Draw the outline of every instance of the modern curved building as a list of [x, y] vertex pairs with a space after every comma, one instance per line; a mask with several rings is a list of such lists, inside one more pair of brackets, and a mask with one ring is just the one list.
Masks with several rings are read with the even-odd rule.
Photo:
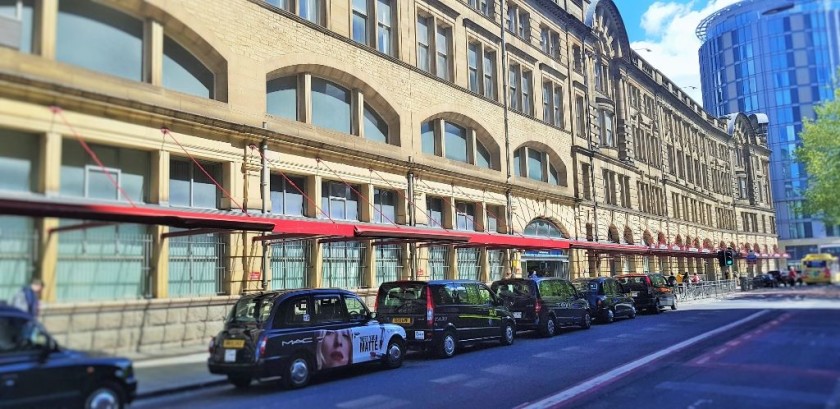
[[834, 77], [840, 64], [840, 0], [746, 0], [723, 9], [705, 19], [696, 30], [702, 44], [699, 53], [704, 104], [706, 110], [719, 116], [737, 112], [763, 112], [769, 116], [768, 143], [772, 152], [770, 166], [771, 184], [769, 192], [738, 179], [738, 194], [743, 195], [746, 189], [757, 189], [760, 195], [770, 194], [775, 204], [780, 242], [791, 256], [793, 262], [810, 252], [824, 251], [840, 254], [840, 226], [825, 225], [799, 209], [807, 183], [807, 175], [803, 164], [794, 160], [793, 153], [797, 146], [804, 118], [814, 118], [814, 106], [821, 101], [833, 98]]

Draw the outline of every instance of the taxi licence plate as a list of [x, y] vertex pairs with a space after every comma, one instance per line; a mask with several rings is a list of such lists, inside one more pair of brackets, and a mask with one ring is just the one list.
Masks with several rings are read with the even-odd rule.
[[224, 358], [224, 362], [236, 362], [236, 354], [237, 350], [235, 349], [229, 349], [225, 350]]
[[244, 340], [240, 339], [225, 339], [227, 340], [223, 340], [223, 345], [221, 345], [225, 348], [240, 349], [244, 347]]
[[412, 322], [412, 318], [408, 317], [396, 317], [392, 319], [392, 323], [397, 324], [406, 324], [410, 325]]
[[637, 297], [639, 293], [637, 292], [632, 292], [630, 293], [631, 297]]
[[522, 317], [522, 313], [520, 312], [513, 312], [513, 315], [515, 319], [521, 319]]

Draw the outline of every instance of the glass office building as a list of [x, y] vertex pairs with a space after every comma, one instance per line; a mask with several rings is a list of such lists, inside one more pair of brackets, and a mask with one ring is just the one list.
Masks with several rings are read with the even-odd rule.
[[818, 102], [833, 98], [834, 79], [840, 62], [840, 0], [745, 0], [718, 11], [702, 21], [696, 31], [702, 43], [699, 53], [704, 109], [719, 116], [737, 112], [766, 112], [770, 121], [768, 141], [771, 152], [771, 182], [773, 199], [777, 213], [777, 229], [780, 240], [794, 263], [806, 253], [821, 251], [840, 253], [840, 226], [825, 225], [808, 214], [804, 214], [799, 208], [807, 182], [804, 164], [796, 161], [793, 156], [805, 118], [815, 118], [814, 107]]

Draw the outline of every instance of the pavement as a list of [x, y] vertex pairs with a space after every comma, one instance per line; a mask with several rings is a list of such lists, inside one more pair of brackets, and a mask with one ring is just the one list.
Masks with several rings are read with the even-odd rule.
[[[207, 354], [206, 345], [173, 349], [150, 353], [125, 355], [134, 361], [135, 374], [138, 380], [138, 400], [148, 400], [174, 394], [219, 386], [228, 384], [225, 377], [210, 374], [206, 365]], [[754, 290], [746, 292], [736, 292], [720, 299], [705, 299], [680, 302], [680, 310], [758, 309], [767, 308], [767, 300], [774, 303], [773, 308], [788, 309], [805, 309], [824, 308], [830, 305], [836, 309], [840, 298], [840, 286], [822, 287], [823, 288], [804, 287]]]
[[144, 399], [226, 384], [226, 378], [208, 373], [206, 362], [208, 354], [205, 346], [196, 346], [177, 349], [171, 349], [152, 353], [123, 355], [133, 360], [136, 377], [138, 381], [138, 390], [137, 399]]

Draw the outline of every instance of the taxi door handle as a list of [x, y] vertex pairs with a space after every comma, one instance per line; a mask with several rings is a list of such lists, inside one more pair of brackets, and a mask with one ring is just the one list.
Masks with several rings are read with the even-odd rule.
[[352, 334], [356, 335], [360, 335], [360, 332], [355, 332]]

